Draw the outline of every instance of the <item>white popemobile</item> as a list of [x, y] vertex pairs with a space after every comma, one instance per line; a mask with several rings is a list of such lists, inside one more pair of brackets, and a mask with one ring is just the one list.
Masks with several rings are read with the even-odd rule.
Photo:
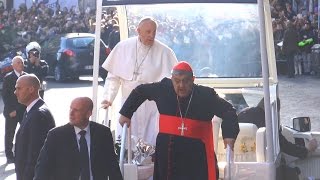
[[[219, 94], [234, 105], [238, 111], [246, 107], [256, 105], [264, 97], [266, 127], [258, 129], [254, 124], [240, 123], [240, 132], [235, 144], [234, 152], [224, 149], [220, 128], [221, 119], [213, 118], [214, 130], [214, 140], [215, 150], [219, 163], [220, 179], [255, 180], [274, 180], [279, 176], [281, 159], [278, 131], [280, 125], [276, 101], [278, 95], [278, 85], [269, 0], [122, 0], [116, 1], [98, 0], [97, 4], [103, 4], [97, 7], [97, 22], [101, 21], [101, 8], [117, 7], [120, 31], [122, 40], [135, 35], [134, 30], [140, 18], [144, 16], [154, 16], [158, 22], [157, 38], [173, 49], [178, 59], [188, 61], [194, 69], [197, 84], [214, 87]], [[284, 136], [291, 142], [307, 146], [310, 139], [314, 138], [320, 142], [320, 132], [310, 132], [310, 121], [304, 125], [305, 118], [293, 118], [293, 127], [282, 127]], [[286, 162], [290, 167], [298, 166], [301, 171], [300, 178], [311, 178], [320, 179], [320, 147], [303, 159], [294, 159]], [[129, 153], [129, 163], [123, 165], [123, 156], [120, 163], [125, 180], [145, 179], [152, 176], [152, 164], [145, 166], [137, 166], [131, 163], [131, 154]], [[108, 118], [114, 120], [110, 125], [113, 130], [118, 120], [112, 118], [118, 111], [120, 107], [111, 111]], [[96, 38], [100, 38], [100, 23], [96, 24]], [[98, 57], [99, 45], [95, 45], [95, 61]], [[97, 67], [94, 71], [94, 77], [98, 77]], [[97, 88], [97, 81], [92, 85]], [[94, 102], [97, 96], [94, 92]], [[95, 62], [96, 68], [99, 62]]]

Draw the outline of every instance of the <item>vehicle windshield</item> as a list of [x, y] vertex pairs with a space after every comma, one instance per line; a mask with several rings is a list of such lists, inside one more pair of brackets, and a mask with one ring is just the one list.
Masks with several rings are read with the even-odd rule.
[[214, 77], [233, 78], [237, 77], [248, 78], [257, 78], [262, 77], [260, 46], [260, 34], [258, 8], [257, 4], [240, 4], [222, 3], [212, 4], [199, 3], [197, 4], [168, 4], [146, 5], [130, 5], [126, 6], [128, 29], [129, 38], [136, 35], [136, 27], [140, 19], [145, 16], [152, 16], [157, 20], [158, 26], [157, 34], [156, 38], [172, 48], [176, 54], [178, 60], [185, 60], [192, 64], [196, 77]]
[[256, 107], [263, 97], [263, 89], [260, 87], [257, 87], [253, 88], [239, 88], [231, 89], [219, 88], [215, 88], [216, 92], [220, 95], [219, 96], [223, 98], [232, 104], [235, 108], [237, 112], [238, 113], [244, 109], [244, 108], [251, 107]]
[[94, 40], [94, 37], [79, 37], [75, 38], [72, 38], [69, 40], [71, 44], [72, 47], [77, 48], [86, 48], [93, 44]]

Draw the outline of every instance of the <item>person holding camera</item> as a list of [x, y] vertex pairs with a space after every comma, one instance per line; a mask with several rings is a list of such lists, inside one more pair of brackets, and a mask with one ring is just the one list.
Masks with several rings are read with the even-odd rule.
[[40, 58], [41, 50], [41, 46], [36, 42], [31, 42], [26, 46], [26, 50], [27, 60], [25, 64], [25, 72], [32, 74], [35, 74], [38, 78], [40, 80], [41, 86], [39, 93], [41, 98], [43, 99], [44, 97], [45, 84], [44, 80], [48, 73], [49, 68], [48, 64], [45, 60], [41, 60]]

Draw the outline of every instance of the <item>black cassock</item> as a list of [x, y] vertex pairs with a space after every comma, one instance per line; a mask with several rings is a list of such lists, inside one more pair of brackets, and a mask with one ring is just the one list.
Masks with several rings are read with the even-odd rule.
[[[156, 150], [154, 174], [154, 180], [208, 180], [207, 160], [206, 156], [205, 145], [201, 140], [177, 135], [172, 135], [159, 132], [156, 141]], [[239, 132], [239, 127], [237, 119], [236, 111], [230, 103], [219, 97], [213, 88], [198, 85], [194, 85], [193, 92], [187, 97], [183, 99], [179, 99], [181, 111], [183, 118], [210, 122], [215, 115], [223, 119], [221, 126], [223, 138], [236, 138]], [[152, 100], [156, 102], [160, 115], [167, 115], [181, 118], [177, 97], [171, 79], [165, 78], [159, 82], [150, 84], [144, 84], [140, 85], [133, 90], [120, 111], [120, 113], [126, 117], [131, 118], [136, 109], [146, 100]], [[186, 110], [190, 100], [190, 105], [186, 114]]]

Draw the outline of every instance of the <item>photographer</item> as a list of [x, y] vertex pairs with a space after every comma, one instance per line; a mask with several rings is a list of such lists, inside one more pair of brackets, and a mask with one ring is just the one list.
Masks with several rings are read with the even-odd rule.
[[44, 80], [48, 73], [49, 67], [46, 61], [40, 59], [41, 48], [39, 44], [36, 42], [30, 42], [26, 47], [27, 61], [25, 64], [25, 70], [26, 72], [31, 74], [31, 73], [36, 75], [40, 81], [41, 85], [41, 87], [39, 92], [42, 99], [44, 98], [45, 83]]

